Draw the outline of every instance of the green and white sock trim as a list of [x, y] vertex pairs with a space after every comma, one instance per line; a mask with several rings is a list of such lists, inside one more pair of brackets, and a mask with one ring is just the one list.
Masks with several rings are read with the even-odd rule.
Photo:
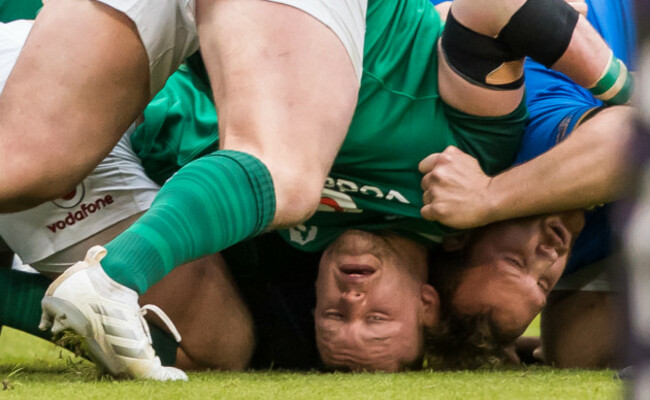
[[105, 246], [108, 252], [101, 263], [107, 275], [117, 282], [141, 293], [160, 280], [175, 267], [200, 257], [218, 252], [247, 238], [252, 237], [264, 231], [272, 221], [275, 213], [275, 194], [271, 175], [265, 165], [257, 158], [249, 154], [228, 150], [219, 150], [212, 154], [193, 161], [178, 171], [161, 189], [149, 210], [129, 228]]
[[617, 105], [627, 103], [631, 97], [633, 89], [633, 78], [631, 74], [624, 63], [610, 52], [609, 62], [607, 67], [601, 76], [593, 86], [589, 88], [590, 92], [597, 98], [603, 101], [609, 105]]

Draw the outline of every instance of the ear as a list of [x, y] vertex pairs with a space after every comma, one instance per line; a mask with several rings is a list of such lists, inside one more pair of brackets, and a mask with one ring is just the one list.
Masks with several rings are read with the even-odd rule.
[[442, 246], [444, 251], [449, 252], [460, 250], [464, 248], [468, 242], [470, 237], [470, 232], [466, 232], [450, 236], [446, 236], [443, 240]]
[[423, 284], [421, 292], [421, 299], [423, 307], [422, 312], [422, 320], [425, 327], [431, 328], [436, 325], [439, 319], [440, 313], [440, 302], [438, 294], [436, 290], [431, 285], [427, 284]]

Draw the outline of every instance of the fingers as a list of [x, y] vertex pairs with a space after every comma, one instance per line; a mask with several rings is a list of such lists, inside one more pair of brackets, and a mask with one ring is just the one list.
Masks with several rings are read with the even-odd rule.
[[438, 161], [442, 153], [432, 153], [432, 154], [428, 156], [421, 161], [418, 166], [419, 171], [423, 174], [427, 173], [434, 168]]
[[454, 169], [465, 170], [469, 168], [480, 168], [476, 159], [453, 146], [449, 146], [441, 153], [433, 153], [421, 161], [419, 165], [419, 170], [424, 176], [421, 182], [421, 187], [425, 192], [432, 186], [440, 182], [441, 179], [448, 178], [457, 174], [452, 171]]
[[544, 363], [545, 359], [544, 358], [543, 348], [541, 345], [535, 349], [532, 354], [535, 359], [541, 363]]
[[419, 170], [423, 175], [421, 182], [423, 206], [420, 213], [425, 219], [438, 221], [452, 227], [461, 229], [482, 224], [485, 213], [484, 195], [480, 194], [488, 187], [490, 178], [485, 175], [476, 159], [453, 146], [449, 146], [443, 152], [431, 154], [419, 163]]
[[465, 154], [460, 150], [453, 146], [449, 146], [441, 153], [433, 153], [422, 160], [419, 164], [419, 171], [424, 174], [428, 173], [430, 171], [437, 165], [442, 162], [443, 163], [452, 163], [452, 155]]
[[421, 208], [420, 212], [424, 219], [431, 221], [442, 221], [444, 216], [449, 214], [446, 203], [432, 203], [431, 200], [429, 202], [425, 202], [425, 205]]

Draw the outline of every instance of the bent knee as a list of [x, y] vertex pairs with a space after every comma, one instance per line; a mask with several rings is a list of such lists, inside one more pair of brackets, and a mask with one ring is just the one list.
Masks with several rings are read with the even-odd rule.
[[313, 181], [305, 178], [302, 176], [294, 176], [292, 177], [285, 177], [276, 187], [276, 211], [273, 226], [275, 228], [293, 226], [304, 222], [315, 213], [319, 205], [323, 184], [321, 179]]

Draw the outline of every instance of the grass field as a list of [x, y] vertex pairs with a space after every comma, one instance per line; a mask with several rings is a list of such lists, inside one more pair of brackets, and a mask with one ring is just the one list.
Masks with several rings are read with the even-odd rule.
[[[191, 373], [189, 382], [162, 383], [138, 381], [125, 381], [117, 382], [107, 378], [97, 378], [93, 364], [79, 359], [49, 343], [4, 327], [0, 340], [0, 377], [2, 384], [0, 399], [200, 399], [460, 399], [621, 399], [625, 384], [615, 377], [613, 371], [558, 370], [544, 367], [533, 367], [514, 370], [444, 373], [431, 371], [395, 374], [365, 374], [265, 372], [229, 373], [217, 372]], [[534, 326], [530, 332], [534, 333], [538, 328]]]

